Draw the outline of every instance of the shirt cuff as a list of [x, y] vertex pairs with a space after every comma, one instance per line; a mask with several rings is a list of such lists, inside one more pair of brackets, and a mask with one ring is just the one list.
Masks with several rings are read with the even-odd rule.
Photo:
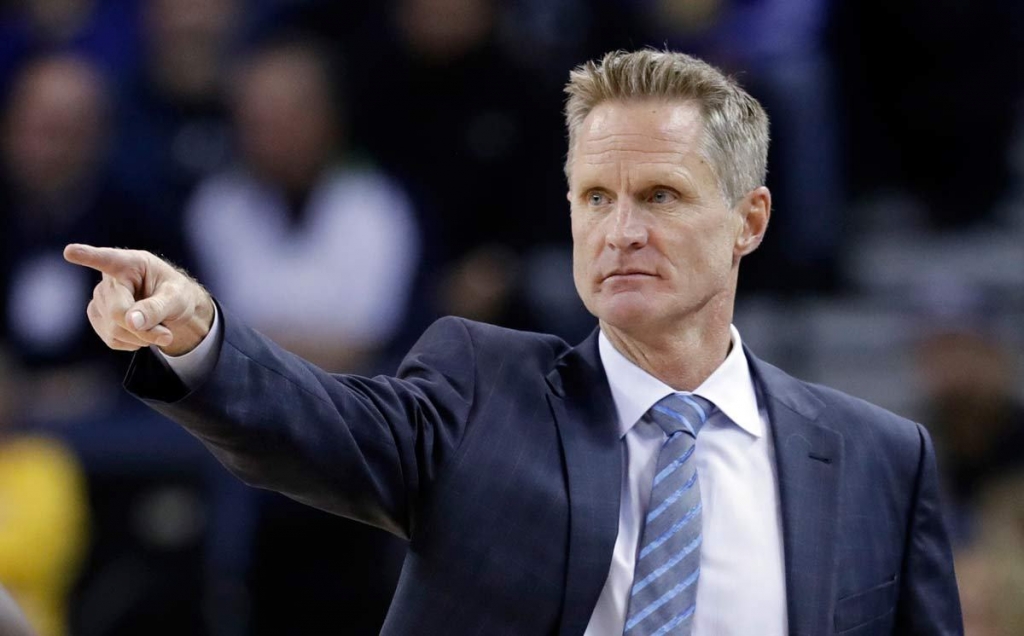
[[199, 344], [191, 351], [179, 356], [171, 356], [166, 354], [156, 346], [150, 347], [153, 352], [163, 359], [189, 390], [196, 388], [210, 374], [218, 359], [221, 347], [221, 336], [222, 328], [220, 315], [214, 302], [214, 318], [209, 332]]

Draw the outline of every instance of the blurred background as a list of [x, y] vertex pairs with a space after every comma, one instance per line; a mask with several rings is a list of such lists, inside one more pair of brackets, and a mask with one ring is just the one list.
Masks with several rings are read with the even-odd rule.
[[666, 46], [700, 55], [735, 75], [766, 107], [773, 121], [769, 182], [776, 204], [767, 241], [743, 266], [736, 322], [753, 350], [797, 375], [859, 395], [928, 425], [938, 447], [969, 635], [1002, 636], [1024, 631], [1024, 330], [1024, 3], [945, 0], [394, 0], [370, 3], [297, 0], [1, 0], [0, 22], [0, 581], [15, 595], [43, 636], [377, 634], [404, 556], [400, 540], [235, 482], [190, 435], [136, 403], [118, 385], [130, 356], [106, 351], [88, 327], [84, 312], [95, 278], [62, 262], [61, 247], [71, 241], [149, 249], [192, 271], [228, 307], [277, 341], [333, 371], [388, 373], [429, 321], [448, 313], [580, 340], [595, 326], [576, 298], [571, 279], [560, 91], [571, 67], [615, 47]]

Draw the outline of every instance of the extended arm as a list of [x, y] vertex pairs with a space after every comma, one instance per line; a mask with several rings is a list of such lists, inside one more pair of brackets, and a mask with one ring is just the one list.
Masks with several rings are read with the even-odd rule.
[[[69, 260], [100, 269], [105, 274], [88, 309], [94, 329], [114, 348], [138, 350], [125, 382], [128, 389], [199, 437], [230, 470], [252, 485], [275, 490], [311, 505], [378, 526], [402, 536], [410, 536], [416, 527], [419, 502], [462, 439], [472, 403], [476, 364], [472, 341], [463, 323], [453, 319], [440, 321], [425, 333], [404, 361], [397, 377], [368, 378], [333, 375], [290, 353], [221, 311], [222, 342], [213, 369], [197, 386], [187, 387], [147, 345], [155, 345], [171, 355], [194, 350], [209, 330], [214, 312], [214, 302], [200, 285], [149, 253], [76, 246], [68, 248]], [[136, 310], [144, 314], [141, 327], [133, 321]]]

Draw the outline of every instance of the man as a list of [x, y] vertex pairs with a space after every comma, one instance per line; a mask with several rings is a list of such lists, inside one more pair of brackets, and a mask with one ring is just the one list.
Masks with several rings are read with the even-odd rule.
[[406, 536], [411, 547], [383, 633], [422, 634], [959, 634], [962, 629], [949, 545], [940, 519], [932, 445], [924, 428], [853, 398], [795, 380], [747, 352], [731, 322], [739, 261], [760, 243], [769, 220], [770, 194], [763, 186], [768, 120], [757, 102], [710, 66], [681, 54], [644, 51], [610, 54], [573, 72], [567, 89], [568, 167], [576, 287], [601, 328], [576, 348], [550, 336], [515, 332], [458, 319], [441, 319], [420, 338], [394, 377], [332, 376], [295, 357], [238, 323], [196, 283], [149, 254], [71, 245], [67, 259], [104, 272], [88, 311], [96, 331], [113, 349], [140, 350], [126, 379], [127, 388], [192, 431], [244, 481]]

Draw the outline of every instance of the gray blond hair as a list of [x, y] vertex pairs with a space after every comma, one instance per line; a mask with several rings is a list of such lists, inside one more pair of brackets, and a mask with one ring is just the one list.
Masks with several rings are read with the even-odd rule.
[[714, 171], [724, 198], [733, 206], [750, 191], [765, 183], [769, 137], [768, 117], [761, 105], [733, 80], [708, 63], [683, 53], [645, 49], [633, 52], [617, 51], [607, 53], [599, 63], [590, 60], [574, 69], [564, 90], [568, 96], [565, 111], [569, 148], [565, 169], [567, 179], [578, 132], [589, 113], [600, 104], [608, 101], [665, 100], [694, 101], [699, 105], [704, 127], [703, 153]]

